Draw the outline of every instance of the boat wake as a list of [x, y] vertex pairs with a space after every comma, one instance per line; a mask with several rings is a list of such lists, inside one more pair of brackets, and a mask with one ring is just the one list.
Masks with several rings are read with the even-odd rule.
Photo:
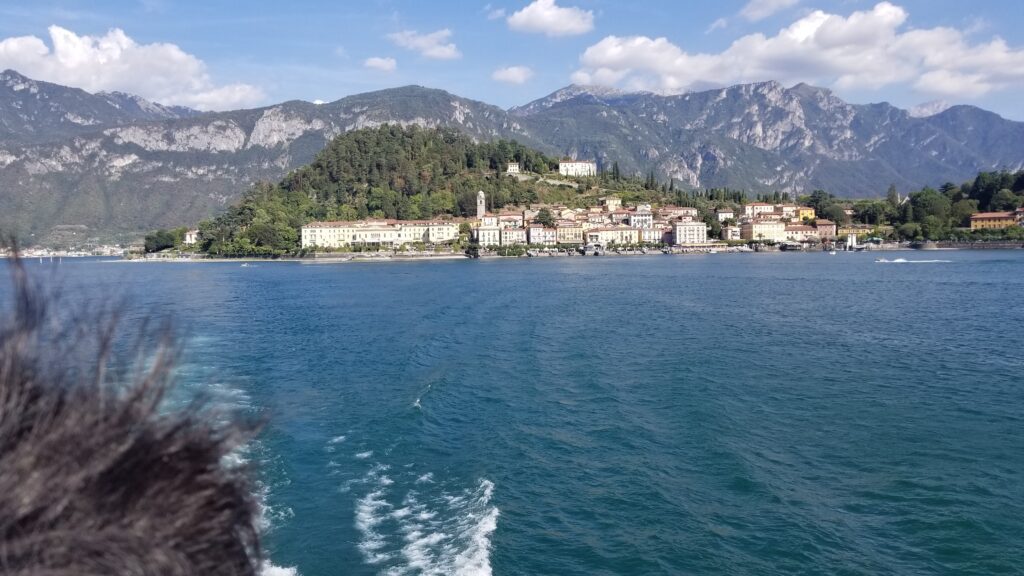
[[[390, 475], [390, 467], [379, 464], [371, 468], [363, 480], [367, 492], [355, 502], [355, 525], [361, 536], [358, 547], [366, 563], [379, 566], [381, 573], [395, 576], [407, 574], [472, 576], [489, 576], [492, 572], [490, 562], [491, 536], [496, 528], [499, 509], [491, 504], [495, 484], [486, 479], [480, 479], [474, 487], [452, 493], [444, 491], [429, 493], [416, 489], [398, 489]], [[421, 487], [432, 482], [432, 473], [420, 476], [413, 485]]]
[[902, 258], [898, 258], [890, 260], [884, 258], [880, 258], [875, 260], [876, 263], [891, 263], [895, 264], [910, 263], [950, 263], [953, 261], [947, 260], [939, 260], [935, 259], [929, 260], [910, 260]]

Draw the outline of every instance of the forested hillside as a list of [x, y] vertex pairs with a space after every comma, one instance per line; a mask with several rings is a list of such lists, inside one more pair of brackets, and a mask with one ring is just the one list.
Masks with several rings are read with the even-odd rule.
[[540, 201], [540, 194], [555, 187], [502, 174], [508, 161], [518, 161], [526, 172], [541, 173], [557, 168], [557, 161], [517, 143], [504, 140], [479, 144], [456, 130], [385, 125], [351, 132], [338, 137], [316, 156], [313, 162], [290, 173], [279, 184], [258, 184], [248, 191], [240, 202], [215, 219], [199, 224], [204, 249], [214, 253], [269, 253], [297, 248], [299, 227], [312, 220], [356, 220], [370, 217], [407, 220], [447, 216], [466, 216], [475, 214], [476, 192], [483, 189], [487, 195], [489, 208], [496, 209], [509, 204], [524, 204]]

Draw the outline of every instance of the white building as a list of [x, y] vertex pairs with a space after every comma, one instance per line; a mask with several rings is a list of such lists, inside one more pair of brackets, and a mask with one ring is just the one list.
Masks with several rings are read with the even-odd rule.
[[507, 165], [506, 173], [511, 174], [521, 174], [521, 164], [518, 162], [509, 162]]
[[486, 213], [486, 197], [484, 192], [480, 190], [477, 195], [477, 213], [476, 215], [477, 219], [483, 219]]
[[628, 222], [631, 227], [644, 229], [653, 227], [653, 213], [648, 209], [646, 210], [642, 209], [638, 209], [628, 214]]
[[596, 162], [590, 161], [561, 161], [559, 164], [559, 173], [564, 176], [577, 177], [596, 176], [597, 172], [597, 167]]
[[528, 243], [534, 245], [539, 245], [554, 246], [558, 240], [556, 228], [545, 227], [539, 224], [531, 224], [528, 229]]
[[583, 244], [584, 227], [580, 224], [570, 221], [561, 221], [557, 223], [556, 232], [556, 242], [559, 244]]
[[776, 242], [784, 242], [786, 239], [785, 223], [778, 221], [769, 221], [755, 221], [747, 222], [741, 225], [741, 239], [746, 240], [752, 240]]
[[618, 245], [623, 245], [636, 244], [640, 242], [640, 230], [626, 226], [618, 227], [600, 227], [588, 229], [584, 234], [588, 244], [600, 244], [604, 246], [613, 244]]
[[723, 226], [722, 229], [721, 236], [723, 240], [741, 240], [741, 228], [738, 226]]
[[750, 218], [754, 218], [760, 215], [774, 212], [775, 206], [772, 204], [757, 202], [744, 205], [744, 216]]
[[702, 244], [707, 243], [707, 226], [704, 222], [698, 221], [676, 221], [672, 223], [674, 243], [678, 245], [695, 244]]
[[183, 243], [185, 246], [191, 245], [195, 245], [198, 241], [198, 237], [199, 229], [190, 229], [185, 232]]
[[716, 211], [717, 218], [719, 222], [723, 222], [730, 219], [735, 219], [735, 212], [731, 209], [725, 208], [721, 208]]
[[497, 246], [501, 244], [501, 229], [496, 226], [482, 226], [474, 230], [476, 242], [481, 246]]
[[366, 220], [351, 222], [314, 222], [301, 227], [301, 247], [337, 248], [355, 245], [378, 245], [382, 247], [397, 247], [410, 243], [442, 243], [456, 241], [459, 237], [459, 227], [457, 223], [442, 221], [407, 221]]
[[506, 246], [520, 244], [527, 244], [527, 231], [523, 228], [502, 228], [500, 232], [500, 242], [502, 246]]

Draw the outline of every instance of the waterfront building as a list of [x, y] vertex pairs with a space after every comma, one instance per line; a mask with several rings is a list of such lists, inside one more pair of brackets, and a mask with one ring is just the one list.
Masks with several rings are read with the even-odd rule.
[[508, 162], [506, 172], [508, 174], [521, 174], [521, 164], [518, 162]]
[[837, 233], [837, 224], [827, 219], [817, 219], [815, 222], [815, 226], [818, 236], [823, 240], [830, 240], [836, 237]]
[[637, 208], [638, 209], [628, 214], [628, 222], [631, 227], [644, 229], [653, 227], [653, 214], [648, 207], [648, 209]]
[[598, 227], [590, 229], [585, 232], [585, 237], [588, 244], [596, 244], [607, 245], [614, 244], [621, 245], [636, 244], [640, 242], [640, 230], [626, 226], [620, 226], [616, 227]]
[[785, 226], [786, 239], [789, 240], [799, 242], [808, 242], [817, 241], [821, 239], [817, 228], [808, 225], [798, 224], [800, 225], [793, 224]]
[[695, 244], [700, 244], [707, 243], [707, 226], [704, 222], [696, 221], [680, 221], [672, 222], [673, 236], [673, 242], [678, 245]]
[[501, 244], [501, 229], [497, 226], [482, 226], [475, 229], [474, 232], [476, 241], [479, 245], [484, 247], [497, 246]]
[[724, 240], [741, 240], [741, 230], [740, 226], [722, 226], [721, 238]]
[[756, 202], [744, 205], [744, 216], [748, 218], [755, 218], [763, 214], [768, 214], [774, 212], [775, 208], [774, 205], [761, 202]]
[[303, 226], [301, 230], [301, 247], [337, 248], [355, 245], [376, 245], [382, 247], [397, 247], [410, 243], [420, 242], [427, 243], [442, 243], [456, 241], [459, 236], [459, 227], [457, 223], [446, 221], [404, 221], [382, 220], [315, 222]]
[[185, 232], [183, 244], [187, 246], [194, 245], [198, 242], [199, 229], [190, 229]]
[[[662, 243], [664, 239], [664, 230], [660, 227], [655, 227], [642, 228], [639, 229], [640, 233], [640, 241], [643, 243], [653, 244]], [[671, 228], [669, 228], [669, 232], [671, 235]]]
[[486, 197], [484, 192], [481, 190], [477, 192], [476, 211], [476, 215], [477, 219], [483, 219], [486, 213]]
[[502, 246], [506, 246], [520, 244], [527, 244], [527, 231], [523, 228], [502, 228], [500, 234], [500, 242]]
[[556, 244], [582, 244], [584, 239], [584, 227], [580, 224], [570, 221], [559, 221], [556, 227]]
[[721, 208], [716, 211], [716, 215], [719, 222], [723, 222], [731, 219], [735, 219], [735, 212], [730, 208]]
[[531, 224], [527, 229], [528, 244], [552, 246], [557, 243], [557, 230], [554, 228], [546, 227], [540, 224]]
[[1018, 220], [1014, 212], [980, 212], [970, 216], [970, 226], [971, 230], [986, 229], [1002, 229], [1014, 226]]
[[593, 161], [584, 161], [564, 160], [559, 162], [559, 173], [564, 176], [577, 177], [595, 176], [597, 173], [597, 164]]
[[772, 220], [753, 220], [740, 225], [741, 239], [746, 240], [773, 242], [781, 242], [786, 241], [785, 224], [781, 222]]

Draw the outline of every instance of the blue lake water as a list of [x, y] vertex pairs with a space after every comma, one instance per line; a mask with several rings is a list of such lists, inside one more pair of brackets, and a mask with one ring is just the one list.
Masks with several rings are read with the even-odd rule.
[[268, 547], [273, 564], [309, 576], [344, 574], [1024, 574], [1024, 251], [944, 252], [885, 254], [949, 262], [878, 264], [873, 254], [769, 254], [355, 264], [139, 264], [65, 260], [60, 264], [30, 262], [33, 271], [65, 283], [64, 301], [100, 302], [114, 295], [124, 299], [130, 325], [143, 317], [173, 316], [189, 335], [181, 380], [271, 418], [254, 452], [263, 465]]

